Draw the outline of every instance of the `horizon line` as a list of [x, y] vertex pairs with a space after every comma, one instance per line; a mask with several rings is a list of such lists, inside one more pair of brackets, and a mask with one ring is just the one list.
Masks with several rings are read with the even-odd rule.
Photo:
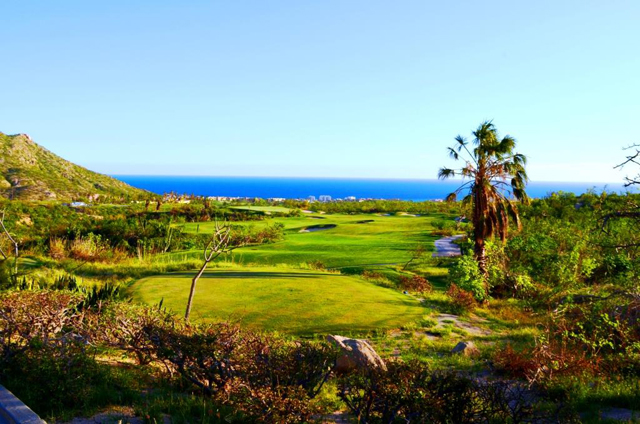
[[[122, 173], [114, 174], [110, 173], [106, 175], [116, 178], [121, 177], [166, 177], [189, 178], [255, 178], [266, 179], [270, 178], [283, 179], [295, 179], [338, 180], [382, 180], [386, 181], [390, 180], [403, 181], [428, 181], [433, 182], [440, 181], [444, 182], [449, 181], [464, 181], [464, 178], [459, 179], [455, 178], [444, 180], [436, 178], [394, 177], [346, 177], [340, 176], [336, 177], [316, 176], [288, 176], [266, 175], [215, 175], [193, 174], [134, 174]], [[529, 180], [529, 183], [565, 183], [588, 184], [607, 184], [624, 185], [625, 181], [586, 181], [564, 180]]]

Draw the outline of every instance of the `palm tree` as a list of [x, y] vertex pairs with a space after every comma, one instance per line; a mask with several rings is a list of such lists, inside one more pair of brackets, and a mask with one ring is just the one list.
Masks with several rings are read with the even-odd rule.
[[452, 159], [465, 161], [465, 165], [459, 169], [440, 168], [438, 176], [440, 180], [458, 176], [463, 177], [463, 182], [459, 188], [447, 196], [447, 201], [455, 201], [459, 193], [466, 193], [462, 203], [471, 204], [473, 210], [472, 217], [474, 228], [474, 253], [482, 274], [487, 275], [485, 240], [497, 233], [504, 242], [506, 238], [509, 225], [509, 217], [513, 218], [518, 228], [521, 226], [516, 201], [528, 202], [525, 186], [528, 180], [525, 169], [526, 156], [514, 152], [516, 140], [508, 135], [499, 140], [496, 128], [491, 121], [485, 121], [473, 133], [473, 148], [466, 139], [459, 135], [455, 138], [456, 144], [451, 148], [447, 148]]

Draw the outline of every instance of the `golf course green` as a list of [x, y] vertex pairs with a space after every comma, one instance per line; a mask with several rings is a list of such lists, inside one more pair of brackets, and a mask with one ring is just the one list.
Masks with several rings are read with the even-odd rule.
[[[365, 268], [374, 266], [404, 263], [410, 259], [412, 250], [421, 245], [429, 250], [433, 250], [434, 242], [439, 236], [433, 235], [433, 223], [438, 220], [453, 219], [443, 214], [434, 214], [427, 216], [400, 215], [386, 216], [375, 214], [346, 215], [338, 214], [308, 214], [301, 217], [280, 217], [257, 221], [233, 222], [233, 225], [252, 226], [257, 227], [278, 224], [284, 225], [285, 233], [284, 240], [274, 243], [245, 247], [235, 250], [230, 259], [237, 263], [246, 264], [265, 264], [269, 265], [282, 264], [296, 265], [319, 262], [328, 268], [342, 268], [346, 267]], [[212, 233], [214, 226], [214, 222], [184, 223], [182, 229], [190, 233]], [[332, 227], [315, 231], [309, 231], [310, 227]]]
[[[396, 290], [382, 287], [358, 277], [320, 271], [288, 269], [284, 267], [236, 267], [228, 269], [219, 268], [206, 272], [198, 282], [192, 312], [192, 321], [214, 321], [229, 320], [236, 321], [249, 328], [279, 331], [286, 334], [303, 335], [364, 332], [389, 328], [396, 328], [420, 318], [426, 310], [417, 300]], [[134, 298], [148, 304], [157, 304], [162, 300], [166, 308], [179, 315], [184, 313], [193, 272], [179, 272], [144, 278], [131, 287]]]
[[[356, 275], [366, 270], [398, 276], [406, 262], [410, 260], [416, 247], [422, 246], [427, 249], [426, 257], [430, 257], [436, 239], [434, 222], [453, 218], [439, 213], [427, 216], [367, 214], [306, 214], [296, 217], [269, 217], [263, 220], [232, 222], [234, 226], [252, 226], [257, 229], [266, 226], [283, 225], [284, 237], [278, 242], [247, 246], [234, 250], [231, 255], [220, 257], [198, 281], [192, 313], [193, 321], [238, 320], [243, 326], [298, 335], [337, 333], [362, 333], [380, 329], [397, 328], [421, 318], [425, 311], [418, 301], [396, 289], [387, 288]], [[164, 305], [179, 316], [184, 313], [191, 282], [196, 270], [148, 277], [135, 283], [131, 288], [134, 298], [148, 304], [157, 304], [162, 300]], [[188, 233], [211, 234], [216, 224], [212, 222], [178, 224], [181, 230]], [[167, 254], [168, 259], [186, 256], [196, 259], [203, 257], [201, 249]], [[421, 268], [424, 274], [433, 276], [436, 283], [446, 268]]]

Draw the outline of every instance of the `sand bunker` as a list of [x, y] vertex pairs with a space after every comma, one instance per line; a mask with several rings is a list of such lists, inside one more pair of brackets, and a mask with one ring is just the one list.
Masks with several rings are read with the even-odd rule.
[[335, 224], [325, 224], [323, 225], [318, 225], [310, 226], [306, 227], [299, 231], [301, 233], [313, 232], [327, 230], [337, 227], [337, 225]]

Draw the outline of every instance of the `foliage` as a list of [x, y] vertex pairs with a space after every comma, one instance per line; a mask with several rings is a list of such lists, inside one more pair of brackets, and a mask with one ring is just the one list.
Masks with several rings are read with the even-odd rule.
[[425, 422], [436, 423], [524, 422], [554, 418], [558, 418], [558, 411], [547, 411], [535, 405], [528, 390], [524, 385], [495, 381], [480, 381], [454, 372], [432, 371], [426, 364], [417, 361], [388, 363], [388, 371], [373, 370], [351, 374], [339, 379], [339, 395], [352, 413], [363, 423]]
[[328, 345], [309, 342], [290, 343], [270, 336], [242, 331], [236, 326], [221, 324], [216, 326], [186, 327], [180, 329], [154, 326], [145, 328], [157, 359], [174, 368], [184, 379], [224, 404], [231, 404], [251, 415], [259, 415], [262, 420], [270, 422], [295, 422], [307, 420], [314, 411], [310, 399], [316, 396], [329, 375], [335, 359], [335, 352]]
[[[0, 297], [0, 374], [5, 385], [24, 401], [42, 414], [60, 414], [70, 409], [81, 409], [97, 402], [111, 402], [128, 390], [115, 381], [109, 370], [98, 365], [93, 358], [94, 352], [92, 345], [95, 314], [78, 308], [81, 295], [53, 291], [49, 292], [13, 292]], [[105, 386], [109, 387], [111, 397], [105, 395]]]
[[462, 289], [455, 284], [453, 282], [449, 287], [446, 294], [450, 298], [455, 312], [460, 314], [465, 313], [474, 308], [477, 304], [476, 300], [472, 292]]
[[489, 298], [489, 294], [487, 288], [487, 284], [480, 270], [478, 263], [472, 256], [464, 255], [459, 258], [452, 266], [449, 270], [449, 277], [452, 284], [463, 290], [472, 294], [476, 301], [483, 302]]
[[458, 193], [468, 192], [462, 203], [471, 205], [474, 236], [474, 253], [482, 275], [487, 274], [486, 263], [485, 241], [495, 234], [499, 235], [502, 241], [505, 241], [508, 233], [510, 216], [520, 228], [520, 220], [517, 206], [511, 198], [525, 203], [529, 201], [524, 188], [528, 179], [525, 169], [526, 157], [514, 151], [516, 143], [515, 139], [508, 135], [499, 140], [497, 130], [491, 121], [485, 121], [473, 133], [473, 150], [469, 150], [469, 142], [461, 136], [457, 135], [455, 147], [449, 149], [450, 157], [457, 161], [467, 155], [464, 166], [458, 170], [441, 168], [437, 177], [443, 179], [460, 176], [468, 180], [446, 198], [450, 201], [455, 200]]
[[425, 278], [416, 274], [411, 276], [402, 276], [400, 279], [400, 284], [401, 288], [407, 291], [415, 292], [420, 293], [425, 293], [432, 292], [433, 288], [429, 281]]
[[495, 353], [494, 360], [497, 367], [515, 376], [525, 377], [531, 382], [548, 384], [559, 378], [568, 377], [590, 380], [596, 376], [607, 377], [617, 374], [640, 375], [640, 331], [638, 325], [640, 318], [640, 296], [623, 292], [604, 297], [589, 295], [566, 299], [554, 312], [546, 324], [544, 333], [538, 337], [534, 348], [526, 352], [515, 352], [510, 347]]

